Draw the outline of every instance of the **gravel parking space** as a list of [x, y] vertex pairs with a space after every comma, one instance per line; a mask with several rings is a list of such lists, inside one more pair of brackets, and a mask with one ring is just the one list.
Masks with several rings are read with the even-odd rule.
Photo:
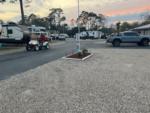
[[37, 68], [13, 77], [7, 80], [0, 81], [0, 113], [149, 113], [150, 111], [150, 53], [149, 49], [118, 49], [109, 48], [105, 49], [90, 49], [94, 54], [94, 56], [84, 62], [60, 59], [56, 61], [49, 63]]

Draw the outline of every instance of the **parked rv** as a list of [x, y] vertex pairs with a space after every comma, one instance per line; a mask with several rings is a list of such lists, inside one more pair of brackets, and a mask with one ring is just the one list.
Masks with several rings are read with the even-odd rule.
[[0, 33], [0, 43], [28, 43], [30, 39], [30, 37], [28, 33], [29, 32], [24, 32], [21, 28], [21, 27], [16, 24], [3, 24], [2, 26], [1, 24]]
[[80, 36], [80, 39], [95, 39], [102, 38], [100, 37], [104, 34], [100, 31], [84, 31], [80, 33], [80, 35], [77, 33], [75, 37], [78, 35]]
[[84, 31], [80, 33], [80, 38], [83, 39], [87, 39], [88, 37], [88, 32]]
[[34, 34], [38, 36], [36, 37], [40, 37], [42, 33], [43, 34], [48, 38], [49, 38], [49, 33], [47, 32], [45, 27], [37, 26], [33, 25], [29, 27], [28, 28], [28, 29], [30, 33], [30, 34]]
[[102, 34], [102, 32], [100, 31], [88, 31], [88, 35], [89, 39], [96, 39], [101, 38]]

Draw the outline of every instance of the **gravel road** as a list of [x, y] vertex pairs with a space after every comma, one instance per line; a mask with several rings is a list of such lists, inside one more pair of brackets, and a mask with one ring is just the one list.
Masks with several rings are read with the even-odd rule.
[[105, 49], [90, 49], [94, 54], [94, 56], [84, 62], [60, 59], [56, 61], [46, 64], [37, 68], [15, 76], [7, 80], [0, 81], [0, 113], [150, 113], [150, 54], [149, 49], [114, 49], [110, 48]]

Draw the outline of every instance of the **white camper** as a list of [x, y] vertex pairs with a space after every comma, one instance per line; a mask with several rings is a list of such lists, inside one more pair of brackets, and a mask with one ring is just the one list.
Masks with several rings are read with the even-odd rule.
[[24, 32], [22, 30], [18, 25], [14, 24], [3, 24], [2, 26], [1, 24], [0, 33], [0, 43], [24, 43], [25, 39], [24, 41], [25, 36], [24, 38]]
[[80, 36], [80, 39], [95, 39], [102, 38], [100, 37], [104, 34], [100, 31], [85, 31], [81, 32], [79, 33], [81, 34], [77, 33], [75, 34], [78, 35]]
[[43, 34], [47, 37], [49, 38], [49, 36], [48, 32], [47, 32], [45, 27], [42, 27], [33, 25], [30, 27], [28, 27], [29, 32], [32, 34], [34, 34], [38, 36], [38, 37], [42, 34]]
[[92, 39], [96, 39], [101, 38], [102, 34], [104, 34], [100, 31], [88, 31], [88, 37]]

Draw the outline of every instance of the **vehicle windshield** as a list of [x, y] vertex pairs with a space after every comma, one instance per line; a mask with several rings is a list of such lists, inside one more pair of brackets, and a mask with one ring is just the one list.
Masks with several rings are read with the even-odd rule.
[[124, 35], [127, 36], [139, 36], [139, 34], [135, 32], [125, 32]]
[[40, 29], [41, 32], [46, 32], [46, 29]]

